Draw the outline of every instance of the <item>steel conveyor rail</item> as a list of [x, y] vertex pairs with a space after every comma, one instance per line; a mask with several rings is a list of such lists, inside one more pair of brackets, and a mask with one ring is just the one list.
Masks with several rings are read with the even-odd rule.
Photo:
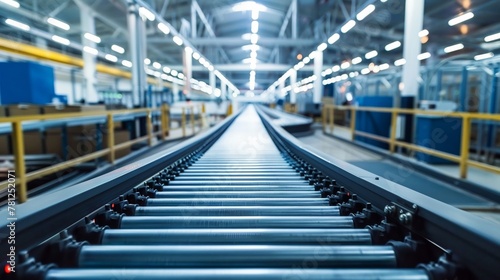
[[[97, 195], [98, 189], [90, 188], [74, 196], [79, 197], [79, 203], [74, 205], [76, 218], [63, 228], [50, 229], [51, 238], [36, 231], [22, 237], [37, 236], [27, 249], [29, 253], [21, 253], [17, 259], [16, 273], [7, 274], [21, 280], [56, 279], [84, 280], [89, 279], [360, 279], [466, 279], [474, 273], [467, 265], [455, 260], [455, 255], [443, 251], [418, 230], [412, 231], [412, 219], [417, 220], [417, 212], [400, 199], [381, 210], [381, 206], [370, 203], [371, 197], [354, 195], [349, 185], [341, 186], [342, 175], [339, 180], [323, 165], [313, 166], [312, 154], [307, 154], [275, 127], [253, 106], [249, 106], [233, 118], [228, 120], [203, 138], [199, 137], [186, 144], [173, 155], [169, 153], [119, 170], [108, 178], [108, 184], [103, 184], [104, 176], [90, 182], [105, 188], [105, 194]], [[54, 206], [37, 211], [38, 216], [46, 212], [60, 223], [71, 205], [64, 208], [50, 211]], [[392, 220], [393, 210], [411, 222], [405, 223]], [[42, 225], [34, 221], [26, 229]]]

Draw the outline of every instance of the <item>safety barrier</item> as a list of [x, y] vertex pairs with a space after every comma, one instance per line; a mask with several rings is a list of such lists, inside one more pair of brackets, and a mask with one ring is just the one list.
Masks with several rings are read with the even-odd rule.
[[[494, 121], [500, 121], [500, 115], [496, 114], [469, 113], [467, 112], [447, 112], [409, 109], [395, 108], [366, 107], [344, 106], [338, 106], [330, 104], [323, 105], [322, 118], [323, 131], [326, 132], [327, 125], [332, 134], [334, 127], [334, 114], [335, 110], [350, 111], [351, 120], [349, 124], [351, 140], [354, 141], [356, 135], [387, 143], [389, 144], [389, 151], [392, 155], [398, 146], [414, 151], [423, 153], [458, 163], [459, 165], [459, 174], [460, 178], [467, 178], [468, 167], [470, 166], [495, 173], [500, 173], [500, 167], [487, 164], [469, 159], [470, 133], [472, 120]], [[417, 114], [422, 115], [451, 117], [460, 118], [462, 122], [461, 141], [460, 151], [459, 155], [452, 154], [406, 142], [396, 140], [396, 128], [397, 118], [400, 114], [411, 115]], [[390, 131], [389, 137], [385, 137], [356, 130], [356, 112], [369, 112], [386, 113], [391, 114]]]
[[[102, 157], [107, 156], [108, 161], [112, 164], [115, 162], [115, 155], [116, 151], [128, 148], [135, 144], [146, 140], [149, 146], [153, 145], [153, 137], [161, 136], [163, 142], [169, 133], [170, 129], [169, 109], [167, 105], [163, 105], [161, 108], [155, 109], [150, 108], [138, 109], [77, 113], [68, 113], [24, 116], [0, 117], [0, 123], [11, 123], [12, 130], [13, 153], [15, 158], [16, 190], [17, 198], [19, 203], [24, 203], [27, 199], [27, 184], [32, 181], [58, 172], [75, 166], [82, 163]], [[85, 118], [90, 116], [101, 117], [106, 117], [107, 141], [107, 148], [56, 164], [51, 166], [26, 173], [24, 139], [22, 123], [26, 121], [36, 121]], [[119, 144], [115, 144], [114, 135], [114, 115], [145, 113], [146, 119], [147, 135], [130, 140]], [[204, 104], [201, 104], [198, 113], [198, 118], [195, 118], [194, 105], [182, 107], [181, 121], [182, 137], [186, 137], [186, 110], [190, 115], [190, 121], [194, 135], [197, 121], [200, 125], [201, 130], [206, 124], [204, 116]], [[160, 127], [159, 131], [154, 131], [152, 118], [154, 114], [160, 114]], [[0, 182], [0, 191], [6, 190], [9, 184], [8, 181]]]

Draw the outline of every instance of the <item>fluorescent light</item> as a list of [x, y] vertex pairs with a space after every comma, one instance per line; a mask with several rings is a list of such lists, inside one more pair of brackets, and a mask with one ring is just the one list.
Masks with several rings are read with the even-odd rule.
[[177, 77], [181, 79], [185, 79], [183, 78], [185, 77], [183, 73], [178, 73]]
[[97, 36], [93, 34], [87, 32], [87, 33], [84, 34], [84, 37], [87, 39], [96, 43], [100, 43], [101, 41], [100, 37]]
[[424, 29], [422, 30], [418, 33], [419, 38], [420, 37], [424, 37], [429, 35], [429, 31], [426, 29]]
[[119, 59], [115, 56], [110, 54], [106, 54], [105, 57], [106, 60], [113, 62], [117, 62], [118, 60]]
[[348, 22], [341, 27], [341, 31], [342, 33], [346, 33], [353, 28], [356, 24], [357, 23], [353, 20], [349, 20]]
[[311, 60], [309, 57], [305, 57], [302, 61], [304, 64], [308, 64]]
[[256, 34], [252, 34], [250, 38], [250, 40], [252, 44], [256, 44], [258, 42], [259, 36]]
[[336, 65], [331, 68], [333, 72], [337, 72], [341, 70], [339, 69], [341, 69], [339, 65]]
[[203, 64], [207, 63], [206, 62], [205, 58], [201, 57], [199, 59], [199, 63], [203, 65]]
[[259, 26], [259, 22], [255, 20], [253, 22], [252, 20], [251, 27], [251, 32], [254, 33], [258, 33]]
[[467, 12], [452, 19], [448, 21], [449, 26], [453, 26], [455, 25], [463, 22], [473, 18], [474, 16], [475, 15], [471, 12]]
[[250, 72], [250, 76], [255, 76], [256, 74], [257, 73], [253, 70], [251, 71]]
[[194, 50], [190, 47], [185, 47], [184, 49], [187, 54], [191, 55], [191, 54], [193, 51]]
[[328, 42], [329, 44], [333, 44], [337, 41], [339, 40], [340, 36], [338, 33], [337, 33], [333, 34], [333, 35], [329, 37]]
[[266, 11], [267, 9], [267, 7], [261, 4], [259, 4], [254, 1], [243, 1], [233, 6], [232, 9], [234, 11]]
[[132, 67], [132, 62], [131, 62], [127, 60], [123, 60], [122, 63], [122, 65], [129, 68]]
[[48, 23], [61, 29], [65, 30], [69, 30], [70, 28], [69, 24], [66, 23], [57, 19], [50, 17], [47, 20]]
[[170, 28], [165, 24], [161, 22], [157, 24], [157, 26], [159, 30], [163, 32], [166, 36], [167, 35], [170, 33]]
[[174, 43], [180, 46], [183, 44], [183, 40], [178, 36], [177, 35], [173, 36], [173, 39]]
[[198, 52], [193, 52], [193, 54], [192, 55], [195, 60], [199, 60], [201, 56]]
[[148, 9], [144, 7], [140, 7], [139, 10], [139, 14], [143, 17], [147, 18], [150, 21], [154, 21], [155, 19], [155, 15]]
[[144, 62], [146, 65], [150, 65], [151, 64], [151, 60], [149, 58], [145, 58], [144, 61]]
[[365, 58], [367, 59], [371, 59], [377, 56], [378, 54], [379, 53], [375, 50], [371, 51], [365, 54]]
[[500, 39], [500, 33], [495, 33], [497, 34], [493, 34], [485, 37], [484, 40], [485, 42], [489, 42], [494, 41]]
[[250, 57], [255, 59], [257, 57], [257, 53], [252, 51], [250, 54]]
[[464, 45], [460, 43], [458, 44], [457, 44], [444, 48], [444, 52], [447, 53], [448, 53], [460, 50], [464, 48]]
[[487, 53], [486, 53], [474, 56], [474, 59], [477, 61], [486, 59], [491, 58], [495, 55], [491, 52]]
[[152, 66], [157, 69], [161, 69], [161, 64], [157, 62], [153, 62]]
[[30, 26], [26, 24], [10, 19], [6, 19], [5, 22], [7, 24], [17, 28], [21, 29], [25, 31], [29, 31], [30, 30]]
[[347, 61], [345, 62], [343, 62], [340, 67], [342, 68], [340, 69], [346, 69], [352, 65]]
[[93, 55], [97, 55], [98, 54], [98, 50], [94, 48], [88, 46], [84, 46], [83, 48], [83, 52], [84, 51], [88, 53]]
[[401, 66], [405, 64], [406, 62], [407, 61], [403, 58], [396, 60], [394, 63], [395, 66]]
[[375, 10], [375, 6], [372, 4], [370, 4], [357, 14], [356, 18], [358, 21], [362, 21], [364, 19]]
[[170, 74], [173, 76], [177, 76], [178, 75], [178, 71], [174, 70], [171, 70]]
[[323, 51], [327, 48], [327, 44], [325, 43], [320, 44], [317, 48], [317, 52], [318, 51], [322, 52]]
[[52, 38], [52, 40], [61, 44], [65, 45], [69, 45], [70, 43], [71, 42], [67, 39], [56, 35], [53, 35]]
[[112, 45], [111, 47], [111, 51], [112, 50], [118, 53], [123, 54], [125, 52], [124, 48], [123, 48], [120, 46], [116, 45]]
[[253, 10], [252, 13], [252, 19], [254, 20], [258, 20], [259, 16], [259, 11], [257, 10]]
[[315, 58], [317, 54], [317, 52], [316, 51], [312, 51], [308, 56], [311, 60]]
[[390, 65], [387, 63], [386, 63], [379, 65], [380, 72], [381, 71], [389, 69]]
[[163, 66], [163, 71], [168, 74], [169, 72], [170, 74], [171, 70], [169, 67], [165, 66], [164, 68]]
[[390, 43], [385, 46], [385, 50], [387, 51], [390, 51], [400, 47], [401, 46], [401, 42], [399, 41], [395, 41], [391, 43]]
[[431, 54], [428, 52], [424, 52], [426, 53], [422, 53], [417, 56], [418, 61], [419, 60], [423, 60], [427, 59], [431, 57]]
[[366, 75], [370, 73], [371, 72], [369, 68], [364, 68], [361, 70], [361, 74], [364, 75]]
[[362, 62], [362, 58], [360, 57], [356, 57], [352, 59], [351, 62], [354, 66], [355, 65], [358, 64]]
[[256, 51], [260, 50], [260, 46], [252, 44], [253, 45], [246, 45], [242, 46], [242, 50], [247, 51]]
[[17, 1], [9, 0], [0, 0], [0, 2], [4, 3], [11, 6], [15, 8], [19, 8], [20, 6], [20, 5]]

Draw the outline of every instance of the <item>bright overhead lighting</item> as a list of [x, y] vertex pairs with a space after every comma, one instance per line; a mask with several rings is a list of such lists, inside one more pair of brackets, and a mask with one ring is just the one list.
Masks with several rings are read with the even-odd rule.
[[395, 66], [401, 66], [405, 64], [406, 62], [407, 61], [403, 58], [396, 60], [394, 63]]
[[88, 53], [93, 55], [97, 55], [98, 54], [98, 50], [94, 48], [88, 46], [84, 46], [83, 48], [83, 52], [84, 51]]
[[250, 55], [251, 58], [256, 58], [257, 57], [257, 53], [255, 52], [251, 52]]
[[331, 68], [333, 72], [337, 72], [341, 70], [339, 69], [341, 69], [339, 65], [336, 65]]
[[161, 69], [161, 64], [158, 62], [153, 62], [152, 66], [157, 69]]
[[360, 57], [356, 57], [352, 59], [351, 62], [354, 66], [355, 65], [358, 64], [362, 62], [362, 58]]
[[250, 72], [250, 76], [255, 76], [256, 74], [257, 73], [253, 70], [251, 71]]
[[97, 36], [93, 34], [87, 32], [87, 33], [84, 34], [84, 37], [89, 40], [96, 43], [100, 43], [101, 41], [100, 37]]
[[180, 37], [176, 35], [177, 36], [173, 36], [173, 39], [174, 43], [180, 46], [183, 44], [183, 41]]
[[257, 34], [252, 34], [250, 38], [251, 43], [253, 44], [257, 44], [259, 37]]
[[329, 44], [333, 44], [337, 41], [339, 40], [340, 36], [338, 33], [336, 33], [334, 34], [328, 38], [328, 42]]
[[170, 33], [170, 28], [165, 24], [161, 22], [157, 24], [157, 26], [159, 30], [163, 32], [166, 36], [167, 35]]
[[423, 60], [427, 59], [431, 57], [431, 54], [428, 52], [424, 52], [426, 53], [422, 53], [417, 56], [418, 61], [419, 60]]
[[258, 33], [259, 26], [259, 22], [255, 20], [253, 22], [252, 20], [251, 27], [251, 32], [254, 33]]
[[370, 73], [371, 72], [369, 68], [364, 68], [361, 70], [361, 74], [364, 75], [366, 75]]
[[317, 54], [317, 52], [316, 51], [312, 51], [308, 56], [311, 60], [315, 58]]
[[489, 42], [494, 41], [500, 39], [500, 33], [495, 33], [497, 34], [493, 34], [485, 37], [484, 40], [485, 42]]
[[494, 54], [490, 52], [488, 53], [486, 53], [474, 56], [474, 59], [477, 61], [486, 59], [491, 58], [495, 55]]
[[357, 23], [353, 20], [349, 20], [348, 22], [341, 27], [341, 31], [342, 33], [346, 33], [353, 28], [356, 24]]
[[61, 44], [65, 45], [69, 45], [70, 43], [71, 42], [67, 39], [56, 35], [53, 35], [52, 38], [52, 40]]
[[259, 11], [257, 10], [253, 10], [252, 12], [252, 16], [251, 16], [253, 20], [258, 20], [259, 16]]
[[174, 70], [171, 70], [170, 74], [173, 76], [177, 76], [178, 75], [178, 71]]
[[447, 53], [449, 53], [460, 50], [464, 48], [464, 45], [460, 43], [458, 44], [452, 45], [445, 48], [444, 47], [444, 52]]
[[190, 47], [185, 47], [184, 49], [187, 54], [191, 55], [192, 52], [193, 54], [193, 49]]
[[471, 12], [467, 12], [452, 19], [448, 21], [449, 26], [453, 26], [468, 20], [473, 18], [474, 16], [475, 15]]
[[169, 67], [165, 66], [164, 68], [163, 66], [163, 71], [168, 74], [169, 72], [170, 74], [171, 70]]
[[25, 31], [29, 31], [30, 30], [30, 26], [26, 24], [10, 19], [6, 19], [5, 22], [7, 24], [17, 28], [21, 29]]
[[207, 63], [206, 62], [205, 58], [201, 57], [199, 59], [199, 63], [203, 65], [203, 64]]
[[47, 20], [48, 23], [61, 29], [65, 30], [69, 30], [70, 28], [69, 24], [66, 23], [57, 19], [50, 17]]
[[112, 50], [118, 53], [123, 54], [125, 52], [124, 48], [121, 47], [117, 45], [112, 45], [111, 47], [111, 51]]
[[385, 50], [387, 51], [390, 51], [400, 47], [401, 46], [401, 42], [399, 41], [395, 41], [391, 43], [390, 43], [385, 46]]
[[233, 6], [232, 9], [234, 11], [266, 11], [267, 9], [267, 7], [254, 1], [243, 1]]
[[117, 62], [118, 60], [119, 59], [115, 56], [110, 54], [106, 54], [105, 57], [106, 60], [113, 62]]
[[365, 58], [367, 59], [371, 59], [377, 56], [378, 54], [379, 53], [375, 50], [371, 51], [365, 54]]
[[151, 60], [149, 58], [145, 58], [144, 61], [144, 62], [146, 65], [150, 65], [151, 64]]
[[140, 7], [139, 10], [139, 14], [143, 17], [147, 18], [150, 21], [154, 21], [155, 19], [155, 15], [148, 9], [144, 7]]
[[356, 19], [359, 21], [362, 21], [364, 19], [375, 10], [375, 6], [372, 4], [370, 4], [361, 11], [356, 15]]
[[209, 71], [214, 71], [215, 69], [213, 65], [208, 65], [208, 67], [207, 67]]
[[122, 63], [122, 65], [129, 68], [132, 67], [132, 62], [131, 62], [127, 60], [123, 60]]
[[389, 69], [390, 65], [387, 63], [386, 63], [379, 65], [380, 72], [381, 71], [383, 71]]
[[242, 50], [247, 51], [256, 51], [260, 50], [260, 46], [252, 44], [253, 45], [246, 45], [242, 46]]
[[253, 62], [251, 63], [250, 64], [250, 69], [253, 69], [251, 70], [256, 69], [256, 64], [257, 63]]
[[322, 52], [323, 51], [327, 48], [327, 44], [325, 43], [320, 44], [317, 48], [317, 52], [318, 51]]
[[340, 69], [346, 69], [350, 67], [352, 65], [347, 61], [345, 62], [343, 62], [340, 67], [342, 68]]
[[5, 4], [9, 5], [15, 8], [19, 8], [20, 6], [19, 2], [11, 0], [0, 0], [0, 2], [4, 3]]
[[302, 60], [304, 64], [307, 64], [312, 60], [308, 57], [306, 57]]
[[429, 35], [429, 31], [426, 29], [424, 29], [422, 30], [418, 33], [419, 38], [420, 37], [424, 37]]

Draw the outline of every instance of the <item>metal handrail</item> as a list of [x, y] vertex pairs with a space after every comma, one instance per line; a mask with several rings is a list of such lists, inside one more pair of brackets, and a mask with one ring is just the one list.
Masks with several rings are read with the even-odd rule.
[[[331, 104], [324, 104], [322, 114], [322, 122], [324, 133], [328, 124], [330, 132], [333, 133], [334, 123], [334, 110], [350, 111], [351, 118], [350, 125], [351, 141], [357, 135], [383, 142], [388, 143], [390, 153], [393, 154], [398, 146], [455, 162], [459, 163], [459, 174], [460, 178], [467, 178], [468, 167], [471, 166], [495, 173], [500, 173], [500, 168], [494, 166], [469, 159], [470, 134], [471, 124], [471, 120], [479, 120], [500, 121], [500, 114], [490, 114], [463, 112], [454, 112], [434, 111], [411, 109], [395, 108], [373, 107], [339, 106]], [[398, 114], [413, 114], [461, 118], [462, 122], [461, 141], [460, 154], [456, 155], [414, 144], [396, 140], [396, 125]], [[360, 131], [356, 131], [355, 127], [357, 111], [387, 113], [391, 113], [390, 136], [386, 137]]]

